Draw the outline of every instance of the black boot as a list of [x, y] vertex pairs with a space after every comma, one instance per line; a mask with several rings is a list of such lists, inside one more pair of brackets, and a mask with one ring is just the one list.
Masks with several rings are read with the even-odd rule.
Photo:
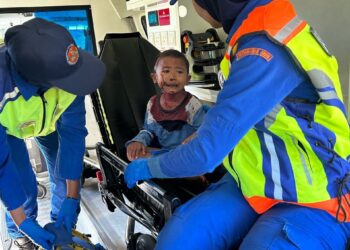
[[29, 238], [25, 237], [21, 237], [14, 240], [14, 245], [20, 250], [36, 250], [40, 248], [32, 242]]

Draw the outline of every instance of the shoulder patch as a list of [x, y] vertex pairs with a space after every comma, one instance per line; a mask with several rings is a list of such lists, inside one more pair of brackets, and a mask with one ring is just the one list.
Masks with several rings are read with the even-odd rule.
[[259, 56], [266, 60], [268, 63], [273, 57], [273, 55], [271, 53], [264, 49], [260, 48], [247, 48], [241, 50], [236, 53], [236, 60], [238, 61], [243, 58], [247, 56], [252, 55]]

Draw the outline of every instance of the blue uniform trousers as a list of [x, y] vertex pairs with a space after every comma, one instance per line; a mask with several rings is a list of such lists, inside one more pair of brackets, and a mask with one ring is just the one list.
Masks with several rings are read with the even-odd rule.
[[205, 191], [178, 208], [159, 234], [156, 249], [177, 250], [197, 250], [242, 249], [246, 250], [273, 249], [345, 249], [346, 242], [350, 235], [350, 223], [339, 223], [331, 215], [321, 210], [286, 204], [277, 205], [262, 215], [257, 215], [247, 203], [232, 177], [227, 173], [220, 181], [212, 185]]
[[[28, 153], [24, 141], [12, 136], [8, 136], [8, 142], [11, 149], [11, 155], [20, 176], [21, 181], [26, 193], [27, 199], [24, 204], [24, 208], [26, 216], [35, 219], [37, 216], [38, 207], [37, 206], [37, 184], [35, 175], [32, 167], [30, 163]], [[58, 177], [55, 173], [55, 168], [58, 149], [58, 137], [57, 132], [54, 132], [44, 137], [37, 137], [35, 139], [45, 159], [49, 174], [51, 198], [51, 219], [54, 221], [57, 217], [58, 212], [64, 199], [66, 196], [66, 183], [65, 179]], [[16, 226], [9, 215], [8, 213], [6, 219], [9, 235], [13, 238], [23, 237], [22, 233], [18, 231]]]

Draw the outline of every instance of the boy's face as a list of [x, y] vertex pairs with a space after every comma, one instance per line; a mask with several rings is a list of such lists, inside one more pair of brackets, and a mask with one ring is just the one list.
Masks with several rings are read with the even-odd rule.
[[185, 63], [182, 59], [178, 58], [168, 57], [164, 57], [159, 60], [157, 64], [155, 73], [152, 75], [153, 81], [158, 84], [163, 93], [171, 94], [175, 94], [184, 90], [185, 85], [187, 84], [190, 79], [190, 75], [188, 74], [187, 69]]

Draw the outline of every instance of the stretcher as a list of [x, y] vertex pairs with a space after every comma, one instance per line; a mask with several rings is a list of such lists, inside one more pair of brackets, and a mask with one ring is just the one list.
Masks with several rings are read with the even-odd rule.
[[[153, 179], [149, 181], [139, 182], [135, 188], [129, 189], [125, 185], [123, 174], [128, 162], [126, 156], [125, 142], [135, 136], [143, 126], [145, 110], [149, 98], [158, 92], [157, 86], [152, 81], [150, 75], [153, 70], [153, 66], [159, 51], [138, 33], [130, 33], [126, 34], [107, 34], [102, 44], [102, 48], [99, 57], [106, 64], [107, 74], [99, 90], [91, 95], [94, 110], [103, 141], [95, 146], [100, 170], [97, 174], [101, 196], [110, 211], [115, 211], [116, 207], [129, 216], [126, 228], [125, 238], [128, 249], [153, 249], [158, 234], [175, 209], [198, 193], [206, 188], [200, 184], [189, 183], [185, 180], [165, 180]], [[150, 231], [149, 235], [142, 234], [134, 232], [136, 220]]]

